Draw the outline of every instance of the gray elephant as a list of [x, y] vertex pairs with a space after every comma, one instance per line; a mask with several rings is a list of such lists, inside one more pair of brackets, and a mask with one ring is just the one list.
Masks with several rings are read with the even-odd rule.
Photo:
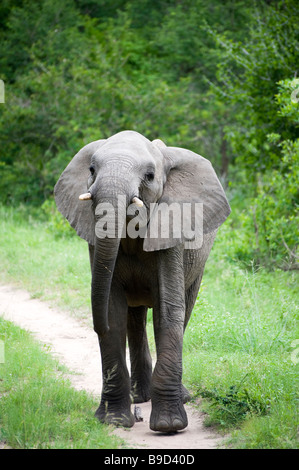
[[[102, 422], [131, 427], [135, 422], [130, 403], [152, 402], [150, 428], [155, 431], [172, 432], [184, 429], [188, 423], [184, 406], [189, 394], [182, 384], [182, 351], [183, 335], [197, 296], [206, 262], [218, 228], [230, 214], [230, 208], [222, 187], [209, 161], [189, 150], [167, 146], [160, 140], [151, 141], [135, 131], [123, 131], [105, 140], [99, 140], [86, 145], [75, 155], [58, 180], [54, 190], [57, 207], [81, 237], [88, 242], [92, 277], [91, 294], [94, 329], [99, 338], [103, 376], [103, 386], [101, 402], [95, 416]], [[146, 331], [147, 308], [152, 308], [157, 358], [153, 372]], [[126, 363], [126, 337], [129, 345], [131, 370], [131, 378]]]

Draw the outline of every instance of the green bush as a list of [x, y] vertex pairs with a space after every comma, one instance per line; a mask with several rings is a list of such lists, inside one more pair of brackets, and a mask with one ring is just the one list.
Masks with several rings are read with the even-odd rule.
[[268, 406], [266, 404], [251, 396], [248, 390], [242, 385], [248, 374], [246, 374], [239, 385], [231, 385], [225, 394], [218, 391], [217, 388], [211, 390], [203, 389], [199, 389], [195, 395], [198, 396], [209, 399], [209, 406], [213, 408], [213, 418], [215, 422], [217, 421], [220, 425], [229, 426], [238, 426], [248, 415], [255, 414], [261, 416], [266, 414], [268, 410]]
[[280, 144], [282, 149], [282, 159], [278, 170], [268, 171], [260, 180], [257, 197], [253, 199], [251, 210], [254, 222], [256, 249], [256, 254], [259, 262], [265, 264], [274, 263], [284, 269], [299, 269], [297, 252], [299, 241], [298, 235], [299, 217], [299, 138], [296, 142], [285, 141]]
[[41, 205], [42, 212], [45, 216], [48, 223], [47, 226], [47, 230], [57, 238], [62, 237], [67, 237], [69, 238], [75, 236], [76, 234], [75, 230], [70, 226], [68, 222], [60, 213], [57, 208], [54, 199], [49, 199], [44, 202], [42, 206]]
[[[291, 140], [282, 140], [280, 135], [276, 133], [267, 135], [267, 143], [263, 146], [269, 151], [275, 147], [275, 153], [280, 156], [276, 164], [269, 168], [266, 172], [260, 171], [256, 173], [255, 182], [250, 181], [248, 170], [240, 171], [232, 186], [231, 192], [232, 196], [231, 203], [233, 209], [232, 214], [224, 226], [225, 240], [227, 244], [227, 254], [231, 259], [240, 260], [248, 265], [262, 265], [272, 269], [276, 267], [284, 269], [299, 269], [298, 256], [299, 234], [298, 230], [299, 222], [299, 139]], [[279, 82], [279, 93], [275, 96], [278, 107], [277, 113], [292, 126], [298, 126], [299, 120], [299, 104], [297, 100], [292, 100], [292, 94], [299, 88], [299, 79], [290, 79]], [[232, 236], [233, 232], [237, 236]]]

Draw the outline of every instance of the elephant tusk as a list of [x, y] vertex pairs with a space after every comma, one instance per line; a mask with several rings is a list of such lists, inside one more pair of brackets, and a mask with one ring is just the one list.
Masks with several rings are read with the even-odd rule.
[[91, 200], [92, 198], [91, 193], [89, 192], [82, 194], [79, 196], [79, 199], [84, 201], [87, 200]]
[[141, 200], [137, 197], [133, 197], [132, 202], [133, 203], [139, 207], [143, 207], [143, 205], [144, 205], [142, 200]]

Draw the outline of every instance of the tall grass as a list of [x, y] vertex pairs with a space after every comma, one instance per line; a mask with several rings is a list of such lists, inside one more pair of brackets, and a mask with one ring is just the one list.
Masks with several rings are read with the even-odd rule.
[[[208, 413], [206, 423], [215, 424], [232, 433], [231, 443], [234, 447], [261, 448], [297, 448], [298, 406], [298, 354], [294, 354], [294, 341], [299, 338], [298, 317], [299, 310], [298, 291], [298, 271], [285, 272], [280, 270], [269, 272], [262, 269], [255, 269], [253, 264], [245, 267], [232, 258], [234, 234], [225, 227], [220, 230], [206, 267], [203, 281], [193, 313], [185, 334], [184, 345], [184, 382], [193, 392], [194, 397], [200, 397], [202, 407]], [[19, 212], [2, 209], [0, 226], [2, 237], [0, 256], [2, 266], [1, 281], [14, 281], [27, 288], [33, 295], [53, 302], [81, 318], [90, 317], [90, 272], [86, 242], [59, 229], [59, 223], [48, 223]]]
[[0, 207], [0, 229], [1, 233], [0, 256], [1, 267], [0, 276], [0, 281], [4, 282], [11, 281], [29, 290], [32, 296], [46, 300], [61, 308], [67, 310], [77, 317], [90, 318], [90, 285], [91, 279], [87, 243], [83, 240], [76, 236], [69, 236], [69, 232], [61, 232], [60, 236], [56, 236], [52, 222], [46, 221], [29, 212], [26, 206], [17, 210]]
[[278, 270], [270, 273], [262, 269], [254, 270], [251, 265], [246, 270], [237, 263], [228, 262], [223, 248], [225, 244], [220, 232], [207, 265], [202, 286], [189, 324], [185, 335], [184, 352], [184, 380], [193, 390], [195, 395], [204, 398], [204, 409], [210, 414], [207, 423], [219, 425], [226, 429], [236, 429], [232, 435], [232, 442], [237, 447], [270, 448], [297, 448], [298, 406], [298, 365], [294, 359], [292, 346], [294, 339], [299, 338], [298, 318], [299, 314], [298, 289], [298, 273]]

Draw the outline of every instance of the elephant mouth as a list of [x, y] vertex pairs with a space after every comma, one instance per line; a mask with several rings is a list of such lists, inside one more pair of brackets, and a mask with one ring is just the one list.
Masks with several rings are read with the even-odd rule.
[[[144, 204], [142, 200], [136, 196], [134, 196], [131, 201], [131, 204], [133, 204], [140, 208], [144, 206]], [[79, 196], [79, 200], [85, 201], [94, 199], [93, 198], [91, 192], [86, 192], [88, 193], [84, 193], [80, 195]]]

